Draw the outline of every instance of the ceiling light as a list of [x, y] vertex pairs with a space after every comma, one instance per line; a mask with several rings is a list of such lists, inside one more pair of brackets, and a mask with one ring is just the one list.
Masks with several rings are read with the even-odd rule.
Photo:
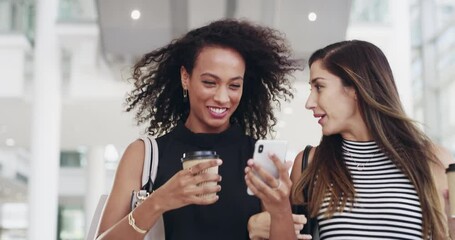
[[15, 144], [15, 140], [11, 138], [7, 138], [5, 142], [6, 146], [11, 147], [13, 147]]
[[135, 10], [131, 11], [131, 18], [134, 20], [138, 20], [141, 16], [141, 12], [138, 10]]
[[310, 21], [316, 21], [317, 17], [317, 14], [313, 12], [310, 12], [308, 15], [309, 22]]

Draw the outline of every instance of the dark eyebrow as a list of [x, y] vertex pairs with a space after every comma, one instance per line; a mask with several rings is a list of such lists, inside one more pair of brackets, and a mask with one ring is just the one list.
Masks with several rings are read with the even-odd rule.
[[310, 85], [315, 83], [316, 81], [321, 80], [326, 80], [324, 78], [320, 77], [316, 77], [312, 79], [310, 79], [309, 83]]
[[[219, 80], [221, 79], [217, 76], [213, 74], [209, 73], [203, 73], [202, 72], [201, 77], [204, 76], [209, 76], [218, 80]], [[236, 76], [238, 77], [234, 77], [228, 80], [243, 80], [243, 77], [241, 76]]]

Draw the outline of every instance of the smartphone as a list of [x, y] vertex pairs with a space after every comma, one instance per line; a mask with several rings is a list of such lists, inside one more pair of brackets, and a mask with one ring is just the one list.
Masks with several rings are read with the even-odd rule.
[[[271, 159], [269, 159], [269, 153], [274, 153], [284, 164], [287, 150], [287, 141], [283, 140], [258, 140], [255, 145], [255, 148], [253, 156], [253, 161], [258, 165], [265, 169], [269, 173], [277, 179], [279, 174], [276, 167]], [[248, 187], [247, 192], [250, 195], [255, 195]]]

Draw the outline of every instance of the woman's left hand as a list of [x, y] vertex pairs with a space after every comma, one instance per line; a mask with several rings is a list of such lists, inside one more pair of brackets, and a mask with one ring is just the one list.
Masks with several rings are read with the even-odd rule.
[[270, 231], [269, 240], [280, 239], [280, 240], [287, 239], [297, 239], [296, 233], [292, 216], [291, 206], [289, 197], [292, 184], [287, 170], [291, 167], [291, 163], [281, 163], [279, 159], [273, 154], [268, 157], [272, 160], [278, 171], [279, 175], [277, 179], [267, 172], [261, 167], [255, 164], [252, 159], [248, 160], [248, 165], [245, 169], [245, 177], [246, 183], [250, 190], [259, 198], [260, 198], [264, 207], [270, 214]]
[[262, 200], [262, 202], [265, 208], [271, 215], [283, 213], [283, 211], [289, 211], [290, 215], [290, 204], [289, 197], [292, 185], [292, 183], [289, 177], [288, 170], [292, 164], [291, 162], [286, 162], [283, 164], [274, 153], [268, 156], [277, 168], [279, 175], [278, 179], [277, 179], [267, 172], [260, 166], [254, 163], [252, 159], [248, 160], [248, 165], [245, 169], [245, 176], [246, 184], [255, 195]]

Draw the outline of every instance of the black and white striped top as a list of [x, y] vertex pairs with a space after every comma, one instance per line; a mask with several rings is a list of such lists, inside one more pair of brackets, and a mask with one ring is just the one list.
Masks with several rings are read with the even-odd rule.
[[324, 218], [324, 213], [327, 209], [327, 201], [324, 202], [318, 216], [320, 235], [323, 240], [346, 239], [352, 240], [361, 239], [422, 239], [422, 215], [419, 200], [414, 187], [410, 181], [380, 149], [375, 142], [356, 142], [343, 140], [344, 159], [351, 174], [356, 192], [353, 208], [350, 200], [342, 213], [337, 212], [331, 219]]

